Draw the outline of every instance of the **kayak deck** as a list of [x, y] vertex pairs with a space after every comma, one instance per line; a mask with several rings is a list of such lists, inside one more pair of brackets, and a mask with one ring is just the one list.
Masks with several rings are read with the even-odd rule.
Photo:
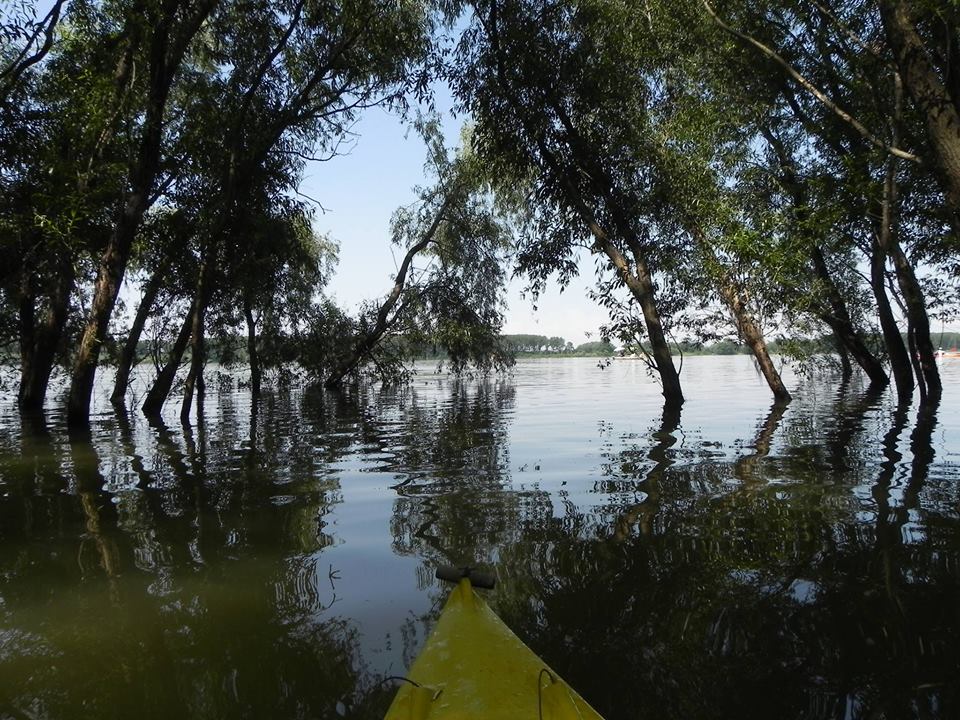
[[602, 720], [601, 716], [561, 679], [505, 625], [474, 590], [469, 579], [463, 578], [451, 592], [437, 624], [407, 675], [408, 682], [400, 686], [384, 720], [412, 720], [528, 718], [550, 720]]

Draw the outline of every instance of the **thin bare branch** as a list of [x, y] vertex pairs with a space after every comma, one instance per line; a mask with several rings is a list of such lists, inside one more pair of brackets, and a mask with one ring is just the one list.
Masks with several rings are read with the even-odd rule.
[[308, 200], [313, 203], [319, 208], [322, 213], [326, 214], [329, 210], [318, 200], [304, 193], [298, 189], [294, 189], [295, 194]]

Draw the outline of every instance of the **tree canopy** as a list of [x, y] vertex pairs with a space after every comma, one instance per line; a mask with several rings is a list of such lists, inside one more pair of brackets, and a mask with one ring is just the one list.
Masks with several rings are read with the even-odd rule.
[[[500, 337], [506, 281], [516, 275], [535, 297], [553, 283], [567, 287], [587, 255], [596, 261], [591, 296], [610, 314], [601, 336], [639, 352], [671, 404], [683, 401], [677, 348], [734, 338], [750, 350], [777, 400], [790, 400], [766, 338], [830, 336], [837, 361], [848, 372], [856, 365], [878, 386], [894, 380], [900, 400], [938, 398], [941, 390], [931, 324], [957, 313], [960, 165], [957, 9], [903, 0], [856, 0], [834, 3], [781, 0], [761, 6], [736, 0], [671, 2], [482, 0], [460, 3], [366, 0], [338, 6], [311, 0], [63, 0], [42, 4], [21, 0], [0, 10], [0, 171], [0, 343], [17, 348], [21, 372], [17, 402], [25, 412], [42, 409], [55, 368], [69, 368], [68, 414], [74, 423], [86, 423], [98, 364], [117, 363], [113, 401], [126, 402], [132, 370], [149, 344], [156, 371], [143, 408], [154, 415], [183, 378], [182, 416], [203, 388], [206, 341], [242, 336], [254, 395], [271, 369], [295, 363], [332, 388], [369, 371], [390, 378], [421, 347], [440, 346], [455, 369], [503, 367], [512, 353], [569, 351], [562, 338]], [[375, 106], [391, 108], [420, 132], [428, 159], [415, 205], [397, 209], [389, 238], [405, 254], [386, 296], [350, 313], [323, 295], [337, 249], [313, 230], [314, 203], [299, 194], [307, 169], [337, 154], [363, 112]], [[446, 83], [467, 126], [458, 146], [450, 148], [429, 108]]]

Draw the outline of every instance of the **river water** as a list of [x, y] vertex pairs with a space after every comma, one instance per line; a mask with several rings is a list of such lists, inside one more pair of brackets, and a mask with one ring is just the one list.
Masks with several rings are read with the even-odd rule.
[[117, 418], [102, 400], [88, 435], [70, 435], [57, 414], [23, 423], [5, 395], [0, 417], [0, 718], [381, 718], [397, 683], [433, 624], [446, 591], [432, 576], [437, 563], [486, 564], [499, 578], [488, 600], [505, 622], [607, 718], [960, 718], [960, 361], [944, 361], [945, 399], [933, 413], [896, 407], [889, 395], [831, 375], [788, 377], [797, 399], [785, 409], [774, 407], [748, 357], [688, 357], [682, 376], [689, 399], [679, 414], [664, 412], [658, 390], [638, 362], [618, 361], [603, 369], [590, 359], [520, 361], [510, 376], [459, 380], [424, 366], [409, 387], [328, 394], [287, 387], [269, 392], [256, 405], [227, 373], [210, 378], [203, 416], [185, 428], [173, 408], [163, 424], [150, 424], [137, 413]]

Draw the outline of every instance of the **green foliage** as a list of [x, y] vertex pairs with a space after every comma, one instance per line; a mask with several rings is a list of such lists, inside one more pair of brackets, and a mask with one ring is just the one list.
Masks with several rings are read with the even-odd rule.
[[[395, 378], [418, 347], [436, 348], [456, 370], [502, 367], [513, 353], [577, 351], [561, 338], [501, 336], [504, 284], [512, 271], [524, 277], [535, 298], [551, 282], [569, 283], [587, 252], [598, 260], [592, 297], [610, 313], [601, 335], [629, 348], [650, 347], [645, 317], [600, 240], [604, 236], [635, 273], [642, 260], [651, 272], [660, 324], [675, 349], [731, 351], [740, 339], [724, 290], [733, 290], [757, 326], [790, 336], [819, 338], [840, 314], [878, 355], [877, 291], [866, 269], [885, 230], [919, 277], [915, 290], [931, 317], [949, 322], [958, 312], [957, 214], [946, 191], [928, 120], [910, 93], [897, 94], [897, 61], [880, 6], [860, 0], [829, 8], [787, 0], [765, 3], [652, 0], [643, 4], [606, 0], [441, 3], [377, 0], [333, 4], [309, 0], [144, 0], [138, 3], [89, 0], [42, 5], [17, 0], [0, 8], [0, 313], [0, 345], [18, 343], [28, 365], [37, 348], [55, 347], [59, 362], [69, 361], [103, 253], [132, 202], [146, 208], [124, 268], [134, 288], [161, 279], [144, 340], [158, 360], [196, 300], [206, 308], [206, 331], [227, 348], [248, 332], [264, 368], [302, 359], [322, 375], [360, 355], [355, 369]], [[338, 250], [312, 230], [313, 204], [297, 193], [308, 163], [335, 155], [364, 109], [381, 104], [406, 113], [417, 100], [430, 107], [430, 83], [446, 78], [469, 122], [457, 152], [446, 149], [436, 117], [415, 121], [428, 147], [427, 178], [414, 205], [397, 210], [391, 225], [392, 242], [411, 258], [396, 290], [350, 319], [322, 296]], [[907, 3], [918, 38], [941, 85], [956, 87], [957, 12], [927, 3]], [[909, 308], [903, 266], [893, 271], [891, 250], [883, 260], [887, 294], [899, 315]], [[884, 216], [886, 179], [897, 181], [889, 219]], [[155, 168], [140, 153], [157, 130]], [[169, 74], [169, 91], [159, 91], [157, 68]]]
[[584, 355], [608, 357], [615, 354], [615, 348], [609, 341], [603, 340], [598, 341], [592, 341], [578, 345], [574, 348], [574, 352], [580, 355]]
[[[501, 342], [499, 331], [503, 321], [506, 257], [511, 247], [512, 231], [510, 220], [497, 205], [481, 163], [467, 142], [452, 156], [445, 146], [437, 119], [420, 119], [416, 126], [427, 144], [428, 158], [425, 170], [434, 184], [418, 188], [419, 202], [395, 211], [391, 228], [394, 243], [406, 251], [391, 292], [382, 303], [368, 305], [356, 320], [353, 357], [328, 379], [329, 384], [338, 384], [344, 375], [371, 365], [381, 376], [401, 360], [405, 349], [427, 346], [441, 349], [454, 372], [462, 372], [471, 366], [482, 371], [505, 367], [512, 363], [511, 355]], [[389, 342], [390, 338], [403, 338], [403, 343]]]
[[564, 338], [556, 336], [552, 337], [532, 334], [511, 334], [501, 336], [501, 342], [508, 351], [515, 354], [535, 354], [542, 353], [553, 354], [571, 351], [574, 349], [571, 343], [567, 342]]

